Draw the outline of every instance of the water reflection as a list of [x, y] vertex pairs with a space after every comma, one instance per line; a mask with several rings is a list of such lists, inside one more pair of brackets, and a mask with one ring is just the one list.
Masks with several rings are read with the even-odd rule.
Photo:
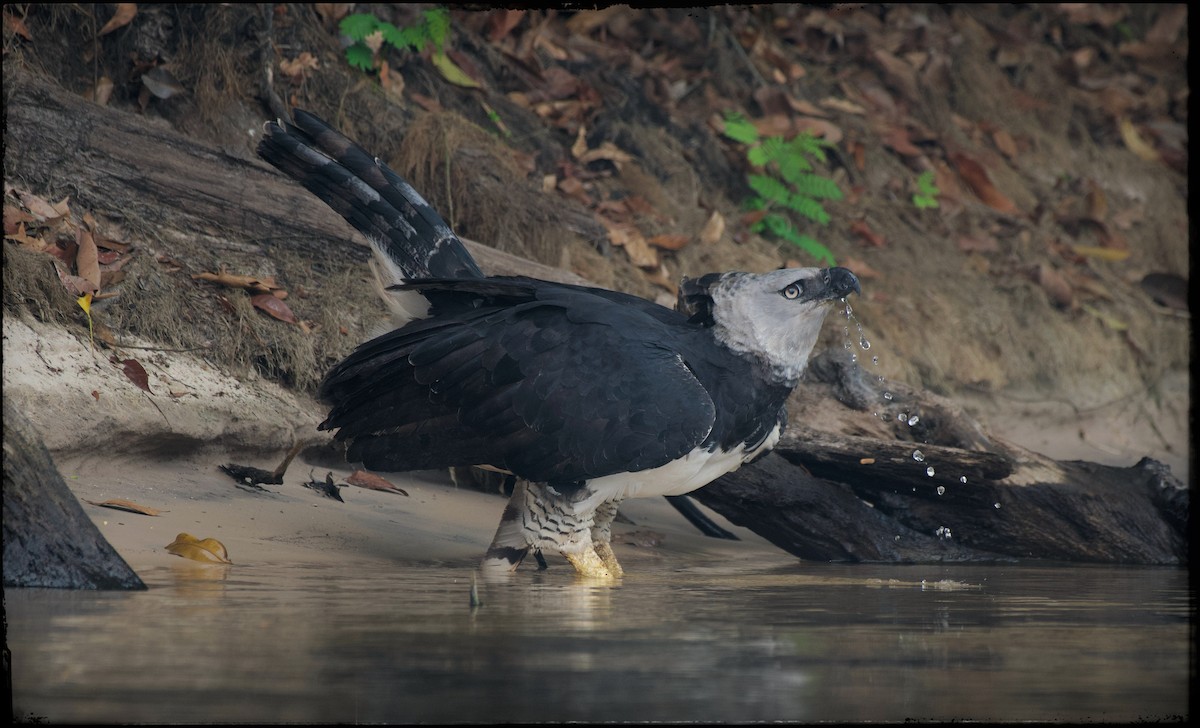
[[1186, 571], [1177, 569], [939, 566], [838, 566], [802, 563], [786, 569], [747, 571], [744, 564], [634, 574], [612, 586], [577, 581], [562, 570], [520, 572], [504, 582], [478, 582], [481, 607], [469, 606], [472, 566], [302, 567], [206, 566], [183, 563], [141, 574], [151, 590], [134, 594], [9, 590], [5, 594], [14, 671], [14, 703], [20, 715], [43, 716], [53, 722], [412, 722], [562, 721], [567, 720], [841, 721], [970, 718], [982, 720], [1131, 720], [1187, 714], [1189, 614]]

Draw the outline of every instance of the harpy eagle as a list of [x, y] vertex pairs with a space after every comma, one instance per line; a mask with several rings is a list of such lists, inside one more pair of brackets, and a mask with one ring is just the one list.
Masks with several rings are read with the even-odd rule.
[[347, 459], [385, 472], [475, 465], [513, 474], [518, 480], [484, 560], [484, 569], [514, 570], [531, 549], [560, 551], [584, 576], [611, 578], [623, 575], [610, 543], [612, 521], [623, 498], [687, 494], [774, 448], [786, 419], [785, 400], [799, 382], [831, 303], [861, 289], [857, 279], [847, 268], [792, 268], [763, 273], [712, 273], [682, 282], [678, 311], [627, 294], [524, 277], [485, 277], [461, 241], [423, 198], [387, 166], [314, 115], [296, 109], [293, 122], [268, 122], [257, 153], [332, 207], [372, 242], [373, 270], [398, 327], [363, 344], [327, 374], [318, 393], [332, 408], [321, 426], [348, 444]]

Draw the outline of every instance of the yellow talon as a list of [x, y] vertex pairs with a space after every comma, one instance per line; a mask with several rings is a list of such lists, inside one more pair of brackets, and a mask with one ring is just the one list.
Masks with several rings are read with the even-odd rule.
[[563, 554], [574, 567], [580, 576], [595, 578], [610, 579], [615, 578], [605, 563], [592, 547], [577, 553], [567, 553]]

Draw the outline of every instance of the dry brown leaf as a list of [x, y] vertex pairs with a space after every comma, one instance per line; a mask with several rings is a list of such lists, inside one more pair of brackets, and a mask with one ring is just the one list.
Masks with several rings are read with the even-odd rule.
[[251, 304], [276, 319], [287, 323], [296, 324], [298, 323], [294, 314], [284, 301], [269, 293], [263, 293], [252, 296], [250, 300]]
[[864, 220], [854, 220], [849, 227], [850, 231], [860, 236], [869, 244], [874, 247], [882, 247], [886, 245], [886, 240], [884, 236], [875, 232]]
[[213, 538], [199, 539], [187, 533], [180, 533], [173, 542], [165, 547], [170, 553], [193, 560], [204, 562], [231, 564], [226, 547], [219, 541]]
[[353, 3], [314, 3], [313, 7], [319, 16], [324, 24], [328, 27], [339, 21], [348, 14], [353, 7]]
[[1009, 133], [1002, 129], [998, 129], [991, 134], [993, 142], [998, 150], [1011, 160], [1015, 160], [1018, 154], [1018, 149], [1015, 141]]
[[24, 222], [18, 223], [17, 230], [11, 233], [6, 230], [5, 237], [7, 239], [14, 240], [24, 247], [35, 252], [42, 252], [46, 250], [48, 245], [45, 241], [40, 238], [28, 235], [26, 231]]
[[995, 188], [983, 166], [962, 152], [955, 152], [950, 155], [950, 159], [959, 175], [976, 196], [987, 205], [1000, 212], [1012, 215], [1020, 214], [1019, 208], [1001, 192]]
[[660, 234], [648, 238], [647, 242], [651, 245], [662, 249], [676, 251], [681, 249], [687, 245], [692, 240], [689, 236], [678, 234]]
[[[98, 289], [89, 281], [78, 276], [75, 276], [65, 272], [63, 267], [56, 265], [56, 270], [62, 283], [69, 293], [77, 297], [85, 295], [89, 293], [96, 293]], [[51, 249], [56, 246], [48, 246], [47, 250]]]
[[965, 235], [958, 237], [956, 243], [959, 250], [965, 252], [999, 252], [999, 246], [998, 241], [992, 236], [985, 233], [982, 233], [977, 236]]
[[1112, 221], [1114, 226], [1122, 230], [1129, 230], [1136, 224], [1141, 222], [1144, 218], [1145, 212], [1145, 204], [1143, 203], [1119, 211], [1113, 215]]
[[858, 104], [842, 98], [832, 97], [828, 97], [818, 102], [819, 105], [837, 111], [854, 115], [865, 116], [867, 112], [865, 108]]
[[106, 75], [98, 79], [94, 92], [94, 102], [101, 106], [106, 106], [111, 98], [114, 88], [114, 82]]
[[595, 218], [606, 228], [610, 242], [614, 245], [623, 248], [632, 262], [639, 267], [647, 269], [654, 269], [659, 267], [659, 261], [657, 253], [646, 241], [640, 232], [633, 226], [614, 222], [598, 214]]
[[[304, 51], [295, 58], [282, 60], [280, 62], [280, 69], [283, 74], [288, 77], [294, 82], [300, 82], [307, 78], [309, 72], [315, 70], [319, 69], [319, 64], [317, 59], [308, 51]], [[381, 83], [385, 80], [381, 75]]]
[[1162, 5], [1160, 12], [1153, 26], [1147, 32], [1143, 40], [1148, 44], [1171, 45], [1176, 41], [1182, 29], [1186, 26], [1188, 19], [1188, 7], [1186, 3]]
[[797, 117], [794, 121], [793, 128], [798, 133], [807, 132], [832, 144], [838, 144], [843, 138], [843, 132], [839, 126], [828, 120], [812, 117]]
[[903, 156], [910, 157], [920, 157], [925, 153], [910, 141], [908, 130], [900, 126], [890, 126], [886, 131], [881, 134], [881, 140], [884, 145]]
[[575, 159], [579, 159], [588, 149], [586, 138], [586, 128], [581, 125], [578, 130], [576, 138], [571, 148], [572, 155]]
[[128, 379], [141, 389], [149, 393], [153, 394], [148, 381], [148, 374], [142, 365], [135, 359], [126, 359], [121, 361], [123, 371]]
[[4, 23], [12, 32], [31, 42], [33, 41], [32, 35], [22, 19], [4, 12]]
[[409, 495], [406, 491], [396, 486], [386, 479], [382, 477], [364, 470], [355, 470], [352, 474], [345, 479], [347, 483], [356, 486], [379, 491], [397, 493], [405, 496]]
[[1086, 197], [1087, 212], [1085, 216], [1098, 223], [1102, 224], [1107, 216], [1108, 208], [1107, 197], [1101, 187], [1094, 180], [1088, 179], [1084, 181], [1087, 188]]
[[65, 214], [61, 207], [63, 203], [59, 203], [55, 205], [48, 202], [40, 196], [21, 190], [16, 190], [17, 196], [28, 211], [32, 214], [40, 221], [49, 220], [61, 217]]
[[[93, 505], [136, 513], [152, 516], [158, 516], [164, 511], [139, 504], [135, 502], [123, 499], [110, 499], [102, 502], [87, 500], [87, 502]], [[93, 395], [99, 400], [98, 392], [93, 391]]]
[[698, 235], [699, 240], [702, 245], [715, 245], [721, 238], [725, 229], [725, 221], [723, 216], [719, 212], [714, 210]]
[[1052, 303], [1061, 308], [1072, 308], [1074, 301], [1074, 297], [1071, 287], [1063, 275], [1046, 263], [1041, 263], [1035, 270], [1034, 280], [1046, 291]]
[[772, 114], [752, 121], [760, 136], [764, 137], [779, 136], [789, 136], [792, 132], [793, 124], [791, 114]]
[[498, 9], [491, 12], [488, 22], [488, 38], [490, 42], [496, 43], [506, 38], [520, 22], [526, 13], [525, 9]]
[[657, 270], [645, 270], [644, 274], [648, 282], [658, 286], [669, 292], [672, 298], [676, 298], [679, 292], [678, 283], [662, 263]]
[[580, 180], [574, 177], [565, 177], [558, 181], [558, 188], [569, 197], [575, 199], [585, 206], [590, 206], [592, 201]]
[[617, 147], [611, 142], [605, 141], [598, 148], [587, 150], [577, 157], [581, 164], [587, 164], [593, 161], [604, 159], [612, 162], [619, 171], [622, 164], [633, 160], [633, 156]]
[[82, 278], [88, 281], [98, 290], [100, 286], [100, 272], [97, 249], [92, 233], [83, 224], [76, 228], [76, 242], [78, 247], [75, 261], [77, 274]]
[[97, 36], [103, 36], [130, 23], [137, 13], [137, 3], [115, 3], [115, 13], [99, 31]]
[[245, 289], [262, 293], [266, 293], [281, 288], [271, 276], [259, 277], [261, 276], [240, 275], [221, 271], [217, 273], [206, 272], [192, 275], [191, 279], [208, 281], [229, 287]]
[[4, 204], [3, 213], [4, 232], [6, 236], [14, 234], [20, 229], [24, 231], [24, 223], [35, 222], [36, 218], [29, 212], [14, 205]]

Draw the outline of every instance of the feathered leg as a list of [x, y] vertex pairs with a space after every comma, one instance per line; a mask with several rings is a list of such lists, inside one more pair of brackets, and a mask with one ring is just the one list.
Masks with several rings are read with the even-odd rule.
[[[587, 509], [576, 513], [571, 501], [542, 484], [529, 482], [518, 479], [493, 540], [484, 558], [483, 568], [493, 572], [514, 571], [531, 549], [558, 551], [572, 564], [580, 576], [609, 579], [619, 575], [610, 569], [609, 562], [598, 553], [592, 535], [594, 511]], [[607, 521], [611, 525], [611, 514]]]
[[616, 557], [611, 545], [611, 526], [617, 514], [620, 500], [612, 500], [601, 503], [596, 509], [591, 534], [593, 548], [614, 578], [623, 576], [623, 570]]

